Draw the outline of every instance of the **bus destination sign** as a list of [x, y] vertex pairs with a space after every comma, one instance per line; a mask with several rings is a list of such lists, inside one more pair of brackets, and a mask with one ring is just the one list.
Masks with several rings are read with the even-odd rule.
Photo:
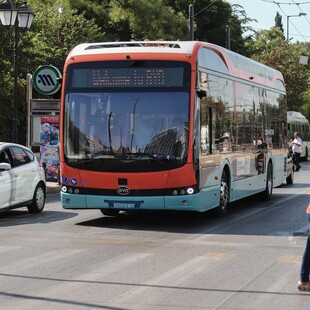
[[88, 87], [94, 88], [101, 87], [107, 88], [128, 87], [132, 88], [139, 87], [183, 87], [184, 68], [180, 67], [170, 67], [168, 68], [98, 68], [94, 69], [88, 68], [86, 69], [82, 68], [74, 69], [73, 79], [72, 84], [73, 88]]

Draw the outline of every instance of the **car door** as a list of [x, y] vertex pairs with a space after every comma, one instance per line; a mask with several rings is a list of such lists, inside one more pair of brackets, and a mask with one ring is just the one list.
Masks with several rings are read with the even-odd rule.
[[17, 204], [19, 203], [18, 190], [18, 185], [17, 187], [18, 180], [18, 176], [14, 170], [12, 164], [12, 160], [8, 149], [4, 149], [0, 151], [0, 163], [6, 163], [11, 165], [11, 169], [7, 170], [2, 169], [1, 171], [0, 169], [0, 209], [4, 209]]
[[34, 185], [37, 180], [36, 176], [37, 174], [37, 168], [34, 163], [32, 158], [28, 155], [28, 151], [20, 147], [16, 146], [9, 147], [14, 161], [14, 173], [18, 176], [17, 185], [18, 189], [17, 192], [19, 199], [20, 203], [26, 202], [32, 199], [34, 191]]

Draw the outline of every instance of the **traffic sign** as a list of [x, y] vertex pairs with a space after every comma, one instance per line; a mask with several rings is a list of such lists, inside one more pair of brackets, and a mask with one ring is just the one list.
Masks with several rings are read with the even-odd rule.
[[57, 92], [59, 89], [61, 85], [58, 83], [57, 79], [61, 78], [61, 72], [55, 67], [51, 65], [43, 65], [38, 68], [35, 72], [33, 76], [33, 84], [35, 89], [42, 94], [47, 95], [51, 95]]

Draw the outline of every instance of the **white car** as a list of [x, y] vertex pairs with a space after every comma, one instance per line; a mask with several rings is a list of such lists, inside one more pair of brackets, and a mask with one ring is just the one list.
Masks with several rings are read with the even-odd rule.
[[45, 205], [46, 191], [45, 173], [43, 167], [40, 166], [33, 152], [26, 147], [18, 144], [10, 143], [0, 142], [0, 211], [27, 206], [30, 213], [38, 213], [42, 211]]

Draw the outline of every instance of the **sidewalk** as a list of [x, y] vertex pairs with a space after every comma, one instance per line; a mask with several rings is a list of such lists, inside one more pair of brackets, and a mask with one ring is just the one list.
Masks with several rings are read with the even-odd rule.
[[61, 185], [56, 182], [46, 182], [47, 190], [47, 194], [59, 193], [61, 189]]

